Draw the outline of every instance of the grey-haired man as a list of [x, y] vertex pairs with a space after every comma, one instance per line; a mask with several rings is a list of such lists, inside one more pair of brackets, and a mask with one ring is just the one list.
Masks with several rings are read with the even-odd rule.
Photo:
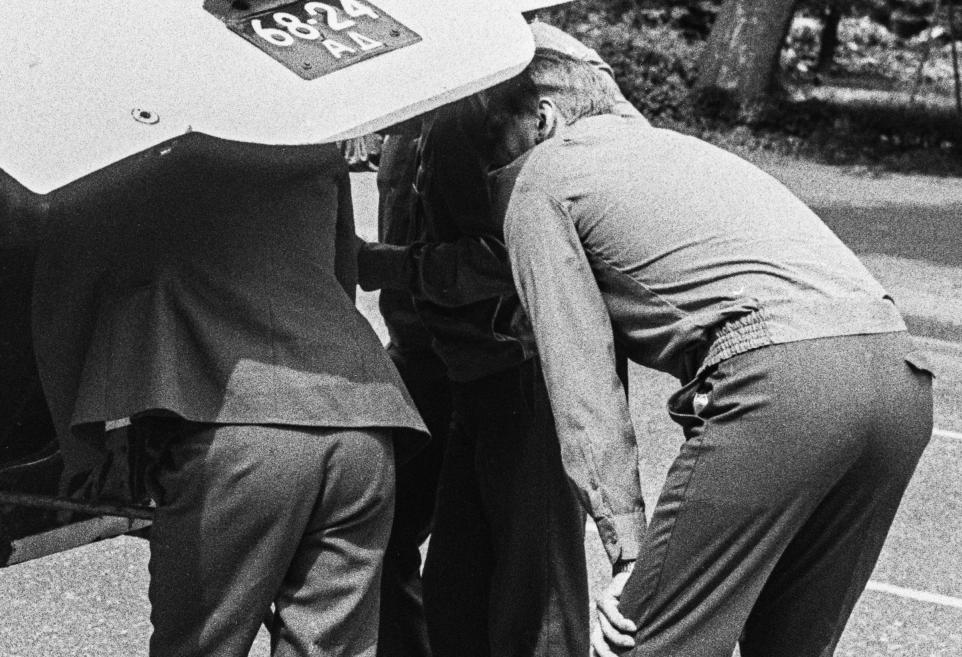
[[787, 189], [752, 165], [705, 142], [612, 113], [615, 100], [577, 59], [542, 51], [522, 75], [488, 94], [489, 160], [502, 167], [495, 176], [515, 283], [534, 330], [568, 472], [598, 525], [611, 527], [609, 502], [620, 494], [597, 475], [636, 438], [615, 371], [615, 341], [637, 363], [675, 375], [682, 384], [667, 406], [687, 439], [671, 468], [633, 564], [616, 564], [615, 582], [604, 602], [593, 646], [601, 656], [629, 648], [633, 656], [717, 657], [731, 654], [738, 642], [744, 657], [830, 655], [871, 572], [903, 492], [930, 437], [932, 421], [931, 377], [890, 297], [837, 237]]

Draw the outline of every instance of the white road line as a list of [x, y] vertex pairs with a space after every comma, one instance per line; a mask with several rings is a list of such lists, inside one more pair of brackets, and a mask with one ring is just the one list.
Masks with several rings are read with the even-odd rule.
[[933, 429], [933, 435], [939, 437], [957, 440], [962, 440], [962, 433], [958, 432], [951, 431], [939, 429]]
[[[870, 580], [865, 589], [908, 599], [960, 609], [962, 609], [962, 598], [953, 597], [941, 594], [915, 590]], [[585, 528], [596, 533], [593, 523]]]
[[915, 590], [879, 582], [873, 580], [868, 582], [866, 589], [896, 596], [939, 605], [962, 609], [962, 598], [955, 597], [923, 591]]

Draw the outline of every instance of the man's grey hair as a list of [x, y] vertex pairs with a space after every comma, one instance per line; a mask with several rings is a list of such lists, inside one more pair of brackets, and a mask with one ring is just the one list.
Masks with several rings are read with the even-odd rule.
[[588, 116], [611, 113], [622, 98], [614, 79], [606, 72], [586, 61], [550, 48], [538, 48], [532, 61], [520, 74], [495, 86], [456, 102], [452, 106], [462, 132], [469, 144], [482, 160], [489, 161], [504, 129], [512, 118], [538, 111], [539, 98], [547, 97], [553, 101], [565, 123], [569, 124]]
[[614, 80], [608, 73], [597, 68], [589, 62], [552, 49], [539, 48], [524, 73], [528, 75], [536, 88], [539, 96], [551, 98], [568, 125], [580, 119], [589, 116], [611, 113], [620, 100], [620, 92]]

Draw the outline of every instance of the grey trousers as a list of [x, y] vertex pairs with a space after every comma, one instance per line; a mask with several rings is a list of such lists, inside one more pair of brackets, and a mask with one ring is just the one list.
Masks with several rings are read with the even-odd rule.
[[668, 403], [671, 415], [684, 429], [686, 440], [670, 470], [619, 607], [639, 624], [634, 657], [730, 657], [737, 642], [744, 657], [830, 657], [856, 602], [867, 583], [905, 489], [932, 433], [931, 375], [913, 362], [911, 340], [903, 333], [812, 340], [762, 348], [727, 359], [677, 392]]
[[135, 429], [147, 432], [154, 460], [147, 476], [157, 507], [150, 537], [151, 657], [246, 657], [260, 626], [273, 603], [272, 654], [279, 656], [371, 656], [375, 655], [381, 564], [391, 525], [394, 496], [393, 446], [387, 430], [350, 430], [319, 428], [201, 424], [173, 419], [145, 418], [135, 422]]

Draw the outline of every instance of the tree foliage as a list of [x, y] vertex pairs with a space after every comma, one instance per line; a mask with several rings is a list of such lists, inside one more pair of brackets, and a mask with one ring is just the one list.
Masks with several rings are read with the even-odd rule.
[[[775, 94], [766, 110], [753, 115], [738, 111], [726, 93], [691, 93], [699, 74], [698, 64], [707, 44], [704, 35], [712, 25], [723, 2], [715, 0], [577, 0], [545, 14], [544, 18], [582, 39], [611, 63], [626, 95], [654, 124], [694, 134], [733, 150], [768, 150], [841, 164], [870, 164], [882, 161], [892, 170], [962, 175], [962, 126], [952, 108], [881, 101], [887, 89], [904, 94], [913, 87], [923, 46], [930, 32], [906, 40], [891, 33], [877, 12], [868, 17], [877, 0], [841, 0], [840, 46], [831, 69], [815, 77], [817, 54], [823, 40], [823, 14], [830, 0], [800, 0], [795, 7], [794, 26], [780, 54], [779, 80], [790, 86], [791, 94]], [[799, 84], [811, 86], [822, 76], [824, 85], [853, 84], [880, 99], [870, 105], [797, 96]], [[951, 63], [948, 43], [935, 46], [939, 58], [925, 67], [929, 90], [944, 95], [951, 87]], [[944, 26], [948, 0], [942, 0]]]

